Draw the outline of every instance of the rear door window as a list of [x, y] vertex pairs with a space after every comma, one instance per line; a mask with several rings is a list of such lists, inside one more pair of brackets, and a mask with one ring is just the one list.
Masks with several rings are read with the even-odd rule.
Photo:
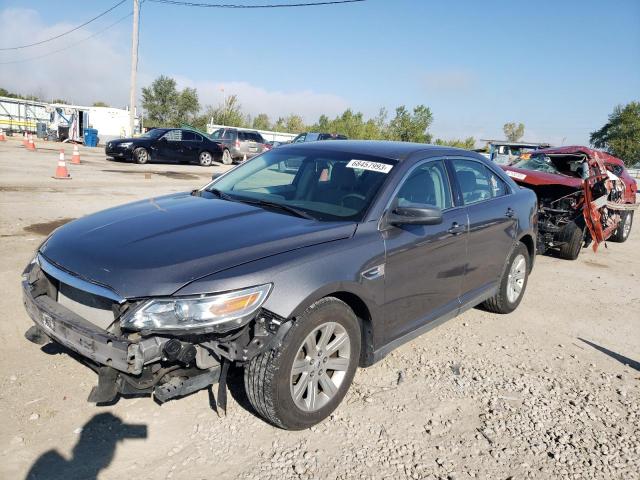
[[480, 162], [469, 160], [454, 159], [452, 162], [465, 205], [471, 204], [505, 195], [510, 193], [509, 188], [505, 182], [497, 175]]
[[195, 133], [191, 131], [184, 130], [183, 132], [182, 130], [182, 141], [194, 141], [195, 139]]

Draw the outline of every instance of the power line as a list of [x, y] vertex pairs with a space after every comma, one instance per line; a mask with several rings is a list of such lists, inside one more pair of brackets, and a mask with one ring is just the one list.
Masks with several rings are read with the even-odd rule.
[[346, 0], [324, 1], [308, 3], [288, 3], [262, 4], [254, 5], [209, 3], [192, 2], [179, 0], [147, 0], [156, 3], [172, 5], [192, 7], [211, 8], [245, 9], [287, 8], [296, 7], [304, 7], [319, 6], [343, 4], [363, 2], [368, 0]]
[[16, 60], [12, 61], [0, 62], [0, 65], [22, 63], [40, 59], [69, 49], [87, 41], [88, 40], [106, 31], [115, 26], [126, 19], [132, 16], [133, 12], [130, 13], [111, 24], [106, 27], [79, 41], [68, 45], [60, 49], [55, 50], [42, 55], [25, 59]]
[[[111, 7], [107, 10], [101, 13], [89, 20], [80, 25], [77, 26], [72, 29], [50, 38], [37, 42], [29, 44], [19, 46], [9, 47], [0, 48], [0, 51], [13, 50], [21, 49], [39, 45], [43, 44], [56, 39], [60, 38], [81, 28], [89, 24], [110, 12], [128, 0], [122, 0]], [[13, 63], [11, 62], [5, 62], [8, 63]]]

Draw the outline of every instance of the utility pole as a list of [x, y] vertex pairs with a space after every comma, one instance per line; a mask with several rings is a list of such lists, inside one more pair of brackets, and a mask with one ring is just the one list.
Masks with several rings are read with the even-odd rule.
[[130, 103], [129, 101], [130, 133], [133, 137], [135, 118], [135, 99], [138, 56], [138, 48], [139, 40], [138, 42], [139, 24], [139, 12], [140, 4], [139, 0], [133, 0], [133, 19], [132, 42], [131, 68], [130, 83]]

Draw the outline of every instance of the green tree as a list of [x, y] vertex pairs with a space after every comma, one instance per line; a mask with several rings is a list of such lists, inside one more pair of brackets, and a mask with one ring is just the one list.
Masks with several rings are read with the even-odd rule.
[[146, 113], [146, 117], [147, 123], [157, 127], [177, 126], [173, 122], [175, 115], [175, 106], [177, 102], [178, 94], [175, 80], [166, 76], [162, 75], [154, 80], [150, 87], [144, 87], [142, 90], [142, 105]]
[[198, 96], [196, 89], [187, 87], [178, 93], [176, 101], [173, 122], [177, 125], [181, 123], [190, 123], [194, 121], [197, 115], [200, 110], [200, 106]]
[[286, 131], [286, 119], [283, 117], [279, 117], [275, 123], [271, 128], [275, 131], [282, 132]]
[[110, 106], [106, 103], [102, 101], [96, 101], [98, 102], [94, 102], [92, 106], [95, 107], [108, 107]]
[[254, 129], [263, 130], [269, 130], [271, 127], [271, 123], [269, 118], [267, 114], [265, 113], [260, 113], [253, 119], [253, 123], [252, 124]]
[[444, 140], [440, 139], [436, 139], [434, 143], [437, 145], [447, 146], [464, 149], [471, 150], [475, 148], [475, 137], [469, 137], [465, 139]]
[[432, 137], [427, 131], [433, 120], [433, 116], [431, 110], [427, 107], [423, 105], [417, 105], [412, 112], [408, 111], [405, 106], [397, 107], [395, 116], [388, 125], [388, 139], [409, 142], [430, 143]]
[[525, 127], [526, 126], [522, 123], [509, 122], [504, 124], [503, 129], [506, 139], [511, 142], [516, 142], [520, 140], [524, 135]]
[[[69, 104], [69, 102], [67, 100], [63, 99], [55, 99], [51, 101], [51, 103], [56, 104]], [[25, 97], [20, 97], [23, 98]]]
[[147, 115], [147, 123], [159, 127], [166, 127], [177, 126], [182, 123], [195, 123], [197, 119], [197, 115], [200, 110], [200, 106], [197, 91], [192, 88], [186, 88], [181, 91], [177, 89], [175, 80], [169, 77], [161, 75], [148, 87], [142, 88], [142, 105]]
[[296, 114], [292, 114], [285, 118], [285, 131], [292, 133], [300, 133], [306, 130], [306, 126], [301, 116]]
[[640, 102], [634, 101], [624, 106], [620, 105], [616, 106], [613, 111], [609, 116], [608, 121], [601, 129], [591, 133], [590, 140], [591, 144], [596, 148], [604, 149], [613, 155], [620, 158], [628, 165], [633, 165], [640, 162]]

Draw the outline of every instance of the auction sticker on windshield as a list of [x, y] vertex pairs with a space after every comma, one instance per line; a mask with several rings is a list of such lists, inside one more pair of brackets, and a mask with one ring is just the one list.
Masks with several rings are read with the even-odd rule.
[[509, 170], [505, 170], [506, 174], [511, 177], [519, 180], [523, 180], [526, 178], [526, 174], [520, 173], [521, 172], [516, 172]]
[[388, 173], [393, 167], [393, 165], [383, 163], [361, 160], [352, 159], [354, 160], [350, 160], [346, 166], [348, 168], [357, 169], [361, 169], [378, 172], [384, 173]]

